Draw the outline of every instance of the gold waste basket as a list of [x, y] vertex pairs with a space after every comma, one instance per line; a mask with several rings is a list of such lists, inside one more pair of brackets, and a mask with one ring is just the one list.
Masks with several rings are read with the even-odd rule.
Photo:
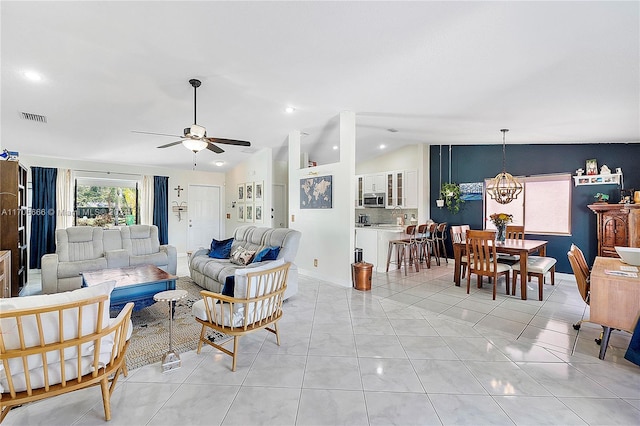
[[352, 277], [353, 287], [357, 290], [363, 291], [367, 291], [371, 290], [371, 286], [372, 272], [373, 264], [363, 262], [352, 263]]

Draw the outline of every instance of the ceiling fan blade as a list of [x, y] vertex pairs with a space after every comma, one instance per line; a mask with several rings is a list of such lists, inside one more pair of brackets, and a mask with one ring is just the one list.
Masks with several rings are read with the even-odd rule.
[[221, 138], [207, 137], [206, 140], [212, 143], [217, 143], [248, 147], [251, 146], [251, 143], [247, 141], [228, 139]]
[[174, 142], [159, 146], [156, 148], [165, 148], [177, 145], [182, 143], [182, 140]]
[[146, 134], [152, 135], [167, 136], [179, 138], [184, 137], [183, 135], [175, 135], [159, 133], [148, 132], [138, 131], [132, 131], [133, 133]]
[[[207, 148], [207, 149], [212, 151], [215, 153], [219, 154], [224, 152], [224, 150], [210, 142], [209, 141]], [[209, 139], [208, 137], [207, 139]]]

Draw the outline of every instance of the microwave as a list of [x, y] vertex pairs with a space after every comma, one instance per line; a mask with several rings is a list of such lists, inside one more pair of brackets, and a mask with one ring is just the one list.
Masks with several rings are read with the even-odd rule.
[[371, 208], [385, 208], [385, 193], [365, 193], [363, 196], [363, 206]]

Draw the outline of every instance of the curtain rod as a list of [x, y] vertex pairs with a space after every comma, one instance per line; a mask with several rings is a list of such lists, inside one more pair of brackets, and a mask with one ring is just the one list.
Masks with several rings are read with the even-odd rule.
[[113, 172], [107, 171], [108, 172], [103, 171], [87, 170], [75, 169], [71, 169], [75, 172], [99, 173], [103, 174], [112, 175], [110, 174], [119, 175], [134, 176], [138, 176], [142, 177], [143, 175], [140, 174], [130, 173]]

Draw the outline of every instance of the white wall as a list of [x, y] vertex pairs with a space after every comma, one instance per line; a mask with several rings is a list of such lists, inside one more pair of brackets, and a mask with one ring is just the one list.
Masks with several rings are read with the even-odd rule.
[[[291, 132], [289, 136], [289, 227], [301, 231], [302, 235], [300, 246], [296, 259], [296, 263], [303, 274], [344, 286], [351, 286], [351, 264], [353, 260], [355, 229], [354, 195], [355, 181], [355, 114], [351, 112], [341, 112], [340, 117], [340, 162], [310, 168], [300, 168], [300, 131]], [[300, 209], [300, 179], [326, 175], [332, 175], [332, 209]], [[314, 259], [318, 260], [318, 265], [314, 267]]]
[[[226, 200], [225, 207], [226, 237], [230, 238], [237, 227], [250, 224], [261, 226], [272, 227], [270, 211], [272, 200], [273, 165], [272, 152], [271, 148], [266, 148], [259, 151], [254, 154], [244, 162], [240, 164], [226, 174]], [[263, 199], [262, 203], [263, 209], [263, 223], [238, 222], [238, 185], [252, 182], [263, 182]], [[249, 203], [240, 203], [246, 206]], [[236, 202], [235, 207], [233, 207], [233, 202]], [[257, 203], [251, 203], [255, 206]]]
[[[143, 175], [169, 176], [169, 191], [168, 202], [170, 210], [174, 200], [178, 203], [189, 200], [188, 188], [189, 184], [200, 184], [216, 186], [220, 186], [223, 197], [221, 201], [224, 206], [224, 196], [225, 176], [221, 173], [217, 173], [171, 169], [154, 167], [134, 166], [122, 164], [81, 161], [67, 159], [21, 155], [20, 162], [29, 167], [33, 166], [57, 168], [66, 168], [74, 170], [83, 170], [101, 172], [121, 173]], [[169, 210], [168, 235], [169, 244], [174, 245], [180, 255], [186, 254], [188, 223], [184, 215], [182, 221], [178, 221], [178, 216]], [[185, 190], [180, 192], [180, 197], [175, 189], [178, 185]], [[224, 222], [221, 227], [221, 232], [225, 234]], [[32, 175], [29, 171], [29, 182]]]

